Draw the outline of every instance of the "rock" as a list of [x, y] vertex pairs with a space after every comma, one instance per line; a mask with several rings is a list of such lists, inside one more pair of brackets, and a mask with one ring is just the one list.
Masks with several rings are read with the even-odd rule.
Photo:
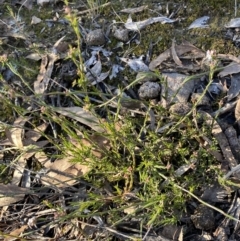
[[163, 236], [171, 240], [179, 240], [179, 236], [181, 232], [182, 228], [181, 226], [167, 224], [167, 225], [164, 226], [162, 233]]
[[184, 116], [190, 111], [192, 107], [191, 104], [190, 104], [186, 102], [178, 102], [180, 103], [173, 104], [170, 108], [170, 113], [175, 115]]
[[162, 86], [162, 96], [163, 94], [162, 103], [163, 107], [167, 107], [170, 103], [187, 102], [189, 98], [189, 97], [193, 92], [196, 83], [197, 84], [199, 80], [200, 79], [192, 79], [188, 80], [189, 76], [177, 73], [163, 73], [162, 76], [165, 80], [163, 85]]
[[154, 82], [150, 82], [148, 81], [141, 85], [138, 91], [139, 97], [142, 99], [146, 99], [146, 100], [150, 99], [154, 99], [158, 97], [160, 95], [161, 87], [158, 83]]
[[235, 19], [231, 19], [225, 26], [227, 28], [239, 28], [240, 26], [240, 18], [233, 18]]
[[114, 37], [119, 40], [123, 42], [125, 42], [129, 41], [129, 30], [127, 29], [115, 29], [115, 30], [113, 34]]
[[193, 93], [191, 97], [191, 101], [194, 105], [197, 101], [198, 102], [197, 106], [201, 106], [202, 105], [206, 106], [210, 106], [210, 100], [205, 94], [204, 97], [202, 93]]
[[86, 44], [90, 46], [94, 46], [97, 45], [95, 46], [103, 45], [107, 42], [106, 41], [103, 31], [100, 29], [96, 29], [98, 30], [94, 30], [88, 33], [86, 37]]
[[209, 230], [213, 228], [214, 228], [215, 223], [214, 210], [202, 204], [200, 204], [197, 208], [194, 213], [194, 215], [191, 215], [191, 219], [193, 223], [197, 229], [205, 230]]

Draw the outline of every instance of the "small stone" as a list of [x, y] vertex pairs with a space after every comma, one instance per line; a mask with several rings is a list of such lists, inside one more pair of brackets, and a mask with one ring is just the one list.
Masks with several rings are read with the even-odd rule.
[[150, 99], [154, 99], [158, 97], [160, 95], [161, 87], [158, 83], [154, 82], [150, 82], [148, 81], [141, 85], [138, 91], [139, 97], [142, 99], [146, 99], [146, 100]]
[[209, 106], [210, 104], [210, 100], [205, 94], [204, 97], [202, 93], [193, 93], [191, 97], [191, 101], [194, 105], [197, 101], [198, 102], [197, 106], [202, 106], [200, 105]]
[[168, 224], [163, 227], [162, 235], [168, 239], [171, 240], [179, 240], [179, 236], [181, 232], [182, 231], [183, 231], [181, 226], [174, 225]]
[[178, 102], [180, 103], [173, 104], [170, 108], [170, 113], [177, 115], [182, 116], [186, 115], [191, 109], [192, 108], [191, 104], [184, 102]]
[[106, 41], [103, 31], [100, 29], [96, 29], [98, 30], [94, 30], [88, 33], [86, 37], [86, 44], [90, 46], [96, 46], [103, 45], [107, 42]]
[[119, 40], [123, 42], [125, 42], [129, 41], [129, 30], [127, 29], [116, 29], [113, 34], [114, 37]]
[[200, 204], [197, 208], [194, 213], [194, 215], [191, 215], [191, 219], [193, 223], [197, 229], [205, 230], [209, 230], [213, 228], [214, 228], [215, 222], [214, 211], [210, 208], [202, 204]]

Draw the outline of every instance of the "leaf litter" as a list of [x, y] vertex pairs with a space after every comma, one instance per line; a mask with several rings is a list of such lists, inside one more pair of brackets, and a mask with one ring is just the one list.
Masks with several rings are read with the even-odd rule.
[[[16, 220], [11, 215], [22, 212], [25, 224], [8, 229], [9, 236], [48, 237], [52, 231], [55, 239], [60, 238], [60, 230], [69, 230], [64, 235], [65, 240], [95, 239], [113, 237], [119, 240], [134, 239], [158, 240], [156, 236], [166, 239], [190, 240], [186, 236], [194, 234], [196, 239], [198, 235], [194, 233], [197, 229], [203, 230], [210, 239], [226, 240], [230, 237], [227, 230], [232, 217], [233, 236], [239, 237], [239, 200], [238, 196], [240, 147], [238, 135], [240, 114], [239, 93], [239, 58], [227, 53], [217, 53], [213, 50], [204, 51], [186, 40], [180, 41], [173, 38], [169, 44], [157, 57], [151, 53], [155, 45], [151, 41], [148, 53], [140, 56], [124, 52], [124, 47], [142, 44], [141, 33], [153, 25], [168, 24], [173, 28], [184, 19], [172, 17], [166, 4], [166, 13], [139, 21], [129, 18], [119, 24], [114, 19], [107, 31], [96, 18], [88, 27], [82, 21], [79, 26], [82, 36], [80, 45], [70, 41], [66, 33], [55, 36], [55, 42], [42, 44], [42, 50], [38, 52], [32, 43], [30, 32], [22, 32], [21, 20], [16, 19], [9, 30], [2, 28], [1, 36], [9, 41], [13, 38], [26, 47], [25, 59], [39, 63], [39, 70], [36, 76], [32, 79], [31, 88], [21, 82], [21, 75], [7, 63], [6, 58], [11, 57], [11, 52], [1, 59], [0, 72], [3, 74], [10, 70], [10, 77], [1, 79], [1, 98], [9, 98], [15, 120], [2, 124], [4, 132], [0, 145], [3, 156], [9, 154], [12, 160], [3, 162], [4, 169], [11, 177], [10, 183], [0, 183], [2, 215], [0, 219], [10, 223]], [[188, 198], [187, 209], [192, 210], [181, 213], [178, 225], [165, 225], [163, 230], [154, 221], [165, 222], [160, 218], [170, 211], [137, 221], [130, 215], [149, 213], [148, 204], [139, 202], [146, 194], [144, 187], [149, 184], [143, 177], [148, 173], [141, 172], [146, 150], [152, 147], [151, 153], [159, 155], [154, 167], [158, 170], [158, 179], [153, 180], [158, 188], [153, 191], [159, 195], [168, 190], [170, 195], [177, 195], [167, 189], [184, 179], [180, 190], [191, 188], [187, 180], [191, 174], [202, 172], [213, 181], [197, 187]], [[45, 23], [44, 16], [32, 15], [29, 23], [34, 28], [41, 25], [42, 34], [50, 22], [56, 27], [54, 19]], [[210, 165], [206, 165], [206, 170], [202, 171], [200, 161], [207, 161], [201, 154], [204, 150], [214, 168], [225, 175], [222, 177], [224, 185], [215, 177]], [[211, 29], [212, 24], [208, 25], [209, 15], [195, 20], [187, 29]], [[123, 9], [119, 12], [135, 15], [150, 10], [149, 5]], [[117, 226], [109, 213], [112, 208], [118, 211], [129, 223], [120, 222]], [[74, 10], [77, 16], [100, 10], [101, 6], [83, 10], [78, 6]], [[56, 223], [65, 215], [77, 212], [79, 209], [86, 221], [75, 215], [73, 219], [66, 217], [66, 223]], [[61, 24], [69, 30], [71, 21], [71, 9], [65, 9], [66, 19]], [[23, 1], [15, 6], [30, 10], [36, 6], [30, 1]], [[234, 31], [238, 24], [238, 18], [221, 27]], [[50, 4], [58, 6], [54, 1], [37, 1], [41, 11]], [[111, 48], [111, 40], [122, 41], [119, 49]], [[51, 219], [42, 224], [39, 217], [53, 213]], [[232, 32], [228, 32], [233, 44], [238, 45], [237, 36]], [[99, 200], [99, 205], [97, 214], [92, 214], [92, 206]], [[127, 203], [123, 206], [113, 200], [119, 196]], [[187, 145], [176, 141], [179, 135], [186, 139]], [[221, 214], [221, 222], [216, 222], [215, 217], [216, 210]], [[164, 157], [153, 147], [156, 143], [165, 155]], [[91, 183], [90, 178], [95, 175], [99, 182]], [[153, 143], [150, 136], [155, 134], [159, 138]], [[129, 126], [129, 120], [135, 122], [136, 126]], [[82, 73], [86, 77], [82, 83], [80, 77]], [[122, 133], [125, 127], [131, 133]], [[104, 169], [107, 162], [111, 169]], [[80, 46], [81, 53], [74, 52]], [[183, 225], [187, 226], [187, 232], [183, 231]], [[101, 7], [110, 7], [110, 2]], [[138, 225], [144, 223], [142, 231]], [[182, 150], [181, 154], [177, 154], [176, 150]], [[98, 195], [103, 196], [102, 200], [98, 199]], [[194, 133], [190, 137], [187, 131]], [[22, 107], [24, 114], [19, 114]], [[154, 155], [146, 158], [155, 159]], [[108, 175], [102, 176], [106, 170]], [[133, 80], [128, 79], [134, 74]], [[129, 147], [128, 140], [132, 141]]]

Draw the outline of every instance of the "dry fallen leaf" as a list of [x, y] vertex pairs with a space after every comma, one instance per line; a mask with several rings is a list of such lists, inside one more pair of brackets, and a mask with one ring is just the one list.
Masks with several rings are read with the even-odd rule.
[[45, 123], [42, 124], [32, 130], [30, 130], [26, 132], [24, 137], [23, 144], [24, 146], [31, 145], [29, 144], [35, 145], [36, 141], [38, 141], [40, 137], [42, 137], [43, 134], [42, 134], [47, 128], [49, 124], [45, 122]]
[[235, 74], [237, 75], [232, 75], [231, 78], [231, 85], [227, 93], [228, 101], [230, 101], [235, 98], [239, 96], [240, 92], [240, 78], [239, 80], [240, 74]]
[[46, 175], [41, 178], [43, 184], [49, 186], [66, 187], [75, 183], [77, 178], [84, 175], [85, 174], [90, 171], [90, 167], [86, 165], [82, 165], [78, 163], [72, 163], [71, 161], [72, 157], [67, 157], [65, 158], [56, 160], [53, 163], [49, 161], [45, 163], [45, 168], [49, 169], [49, 171]]
[[79, 107], [63, 107], [59, 108], [55, 108], [54, 110], [58, 113], [63, 115], [74, 119], [98, 132], [105, 132], [105, 131], [101, 126], [101, 124], [98, 118], [91, 113], [84, 110], [83, 108]]
[[240, 121], [240, 99], [238, 99], [237, 104], [235, 110], [235, 117], [238, 122]]
[[3, 240], [6, 241], [10, 241], [19, 240], [19, 238], [22, 232], [26, 231], [24, 230], [28, 228], [28, 225], [24, 225], [20, 227], [21, 228], [16, 229], [9, 233], [9, 237], [7, 237]]
[[228, 198], [231, 196], [231, 192], [232, 192], [231, 188], [230, 188], [226, 186], [222, 186], [217, 182], [214, 183], [208, 186], [204, 187], [203, 188], [203, 194], [201, 195], [201, 199], [209, 203], [222, 203], [226, 202], [227, 198]]
[[224, 77], [229, 75], [234, 74], [240, 73], [240, 64], [236, 63], [230, 63], [230, 64], [224, 67], [222, 71], [218, 74], [220, 77]]
[[188, 28], [188, 29], [201, 28], [206, 28], [210, 26], [208, 25], [207, 24], [207, 23], [210, 18], [209, 16], [204, 16], [202, 17], [201, 17], [195, 20]]
[[40, 69], [37, 79], [34, 83], [34, 90], [36, 94], [43, 94], [46, 90], [51, 77], [55, 61], [58, 60], [59, 56], [54, 53], [50, 53], [46, 56], [42, 56], [42, 60]]
[[15, 168], [11, 182], [11, 184], [19, 185], [19, 184], [21, 180], [25, 169], [26, 163], [26, 161], [36, 153], [41, 148], [48, 144], [49, 142], [48, 140], [44, 140], [35, 143], [34, 146], [36, 146], [36, 150], [34, 149], [31, 150], [27, 152], [22, 155], [18, 159], [16, 163], [16, 165], [14, 165], [14, 169]]
[[3, 185], [5, 184], [0, 184], [0, 207], [7, 206], [8, 206], [19, 201], [23, 200], [25, 194], [30, 193], [29, 189], [23, 188], [13, 184]]
[[28, 117], [20, 116], [14, 121], [13, 125], [14, 127], [6, 130], [6, 135], [8, 138], [10, 142], [16, 146], [16, 147], [21, 148], [23, 147], [23, 141], [24, 130], [24, 126], [26, 123], [30, 118]]
[[120, 58], [120, 60], [126, 63], [130, 68], [136, 72], [148, 72], [149, 70], [148, 66], [144, 63], [142, 59], [134, 59], [124, 58]]
[[174, 61], [177, 65], [182, 66], [183, 65], [176, 52], [175, 46], [176, 48], [175, 41], [174, 39], [172, 40], [171, 53]]
[[[186, 53], [191, 52], [191, 59], [203, 58], [205, 57], [205, 53], [190, 43], [186, 41], [179, 45], [174, 45], [176, 54], [180, 60], [182, 56], [182, 55]], [[152, 60], [149, 65], [149, 69], [153, 71], [154, 70], [159, 66], [161, 65], [163, 61], [165, 61], [171, 57], [172, 48], [169, 48], [158, 56], [158, 57]]]
[[[225, 158], [225, 160], [228, 165], [230, 169], [232, 169], [238, 165], [238, 163], [233, 154], [229, 145], [229, 143], [226, 137], [217, 121], [208, 113], [203, 111], [199, 111], [199, 115], [201, 113], [204, 118], [206, 119], [206, 123], [210, 126], [212, 127], [212, 134], [216, 139], [217, 140], [220, 147]], [[236, 172], [234, 174], [235, 177], [240, 178], [240, 173]], [[239, 114], [240, 112], [235, 112], [236, 120], [238, 116], [239, 118]], [[237, 103], [240, 104], [240, 102]]]
[[124, 23], [125, 28], [134, 31], [139, 31], [143, 29], [149, 25], [150, 25], [154, 23], [160, 23], [164, 24], [169, 23], [173, 23], [177, 21], [175, 20], [173, 20], [167, 17], [162, 16], [160, 17], [155, 17], [144, 20], [143, 21], [133, 22], [131, 17], [130, 16], [125, 24]]

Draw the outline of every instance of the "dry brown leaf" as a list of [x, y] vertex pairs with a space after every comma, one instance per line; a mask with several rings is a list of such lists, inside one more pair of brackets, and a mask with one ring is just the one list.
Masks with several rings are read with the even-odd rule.
[[8, 206], [19, 201], [23, 200], [25, 194], [30, 193], [29, 189], [23, 188], [13, 184], [3, 185], [5, 184], [0, 184], [0, 207], [7, 206]]
[[78, 163], [71, 163], [71, 157], [65, 157], [67, 158], [59, 159], [54, 162], [53, 163], [49, 161], [45, 164], [45, 168], [49, 168], [49, 171], [46, 175], [41, 178], [43, 184], [50, 186], [65, 187], [66, 187], [75, 183], [76, 182], [76, 178], [82, 176], [88, 172], [90, 171], [90, 167], [86, 166], [87, 165], [82, 165]]
[[0, 142], [0, 146], [13, 146], [14, 145], [10, 140], [6, 139], [1, 141]]
[[221, 59], [230, 60], [231, 60], [239, 64], [240, 64], [240, 58], [237, 57], [233, 55], [229, 54], [217, 54], [216, 57]]
[[49, 124], [48, 123], [44, 123], [40, 125], [37, 127], [33, 129], [35, 130], [30, 130], [25, 133], [25, 137], [23, 141], [23, 145], [26, 146], [31, 144], [35, 144], [36, 141], [41, 137], [42, 137], [42, 133], [45, 131]]
[[[181, 55], [186, 54], [184, 53], [192, 52], [193, 55], [192, 58], [201, 58], [205, 57], [205, 53], [190, 43], [185, 41], [180, 45], [176, 45], [175, 48], [176, 53], [179, 58], [181, 58]], [[155, 68], [162, 64], [161, 63], [171, 57], [171, 49], [172, 48], [168, 49], [162, 53], [155, 59], [151, 61], [149, 65], [149, 69], [152, 70], [157, 69]]]
[[235, 117], [237, 121], [240, 121], [240, 99], [238, 99], [237, 104], [235, 110]]
[[[229, 143], [220, 126], [216, 120], [209, 114], [208, 113], [203, 111], [199, 111], [199, 113], [201, 113], [206, 120], [206, 123], [210, 126], [212, 127], [212, 133], [218, 142], [218, 143], [227, 162], [230, 169], [232, 169], [238, 165], [238, 164], [233, 154], [229, 145]], [[240, 173], [236, 172], [234, 174], [235, 177], [240, 178]]]
[[234, 127], [233, 126], [229, 126], [224, 132], [224, 134], [225, 134], [227, 138], [233, 154], [237, 160], [240, 160], [240, 145], [237, 133]]
[[209, 186], [203, 187], [203, 194], [201, 195], [201, 199], [209, 203], [222, 203], [226, 202], [227, 199], [230, 198], [232, 190], [228, 187], [226, 186], [222, 186], [217, 182], [215, 182]]
[[235, 113], [236, 122], [237, 122], [239, 129], [240, 127], [240, 99], [238, 99], [237, 102], [235, 110], [234, 114]]
[[16, 147], [21, 148], [23, 147], [23, 141], [22, 141], [24, 133], [24, 126], [26, 123], [30, 118], [28, 117], [19, 116], [14, 122], [13, 125], [15, 127], [6, 130], [6, 135], [8, 138]]
[[235, 74], [231, 76], [231, 85], [227, 92], [227, 96], [229, 102], [230, 101], [235, 98], [239, 96], [240, 92], [240, 74]]
[[174, 61], [177, 65], [182, 66], [183, 65], [176, 52], [175, 46], [176, 48], [175, 44], [175, 40], [174, 39], [172, 40], [171, 53]]
[[41, 163], [44, 167], [46, 162], [47, 163], [49, 160], [49, 156], [48, 158], [44, 152], [37, 152], [35, 155], [35, 158], [39, 161], [37, 162]]
[[59, 58], [60, 57], [53, 53], [50, 53], [46, 56], [42, 56], [42, 60], [40, 69], [37, 79], [34, 83], [34, 90], [36, 94], [43, 94], [46, 90], [48, 86], [49, 81], [51, 77], [55, 61], [59, 59]]
[[240, 64], [236, 63], [230, 63], [229, 65], [225, 66], [223, 70], [218, 74], [220, 77], [224, 77], [232, 74], [240, 73]]
[[3, 240], [6, 241], [10, 241], [19, 240], [19, 237], [23, 231], [24, 232], [28, 227], [28, 225], [23, 225], [23, 226], [19, 228], [14, 230], [8, 234], [10, 236], [8, 237], [7, 237]]
[[26, 158], [25, 160], [24, 156], [25, 155], [21, 156], [18, 160], [17, 164], [16, 164], [12, 179], [11, 180], [11, 184], [14, 185], [19, 185], [20, 182], [25, 168], [26, 162]]
[[43, 93], [45, 89], [44, 86], [42, 88], [41, 83], [43, 80], [44, 76], [46, 72], [46, 68], [48, 63], [48, 56], [46, 55], [47, 56], [42, 56], [41, 59], [42, 59], [39, 73], [37, 77], [37, 79], [34, 83], [34, 89], [35, 93]]
[[20, 181], [21, 181], [24, 170], [26, 165], [26, 161], [31, 157], [38, 151], [39, 151], [39, 148], [41, 148], [48, 144], [50, 142], [47, 140], [43, 140], [45, 141], [40, 141], [33, 144], [38, 148], [36, 150], [34, 149], [23, 154], [17, 161], [11, 182], [11, 184], [19, 185]]
[[58, 113], [63, 115], [74, 119], [98, 132], [105, 132], [105, 131], [101, 126], [99, 119], [90, 112], [85, 111], [83, 108], [79, 107], [62, 107], [60, 108], [55, 108], [54, 110]]

